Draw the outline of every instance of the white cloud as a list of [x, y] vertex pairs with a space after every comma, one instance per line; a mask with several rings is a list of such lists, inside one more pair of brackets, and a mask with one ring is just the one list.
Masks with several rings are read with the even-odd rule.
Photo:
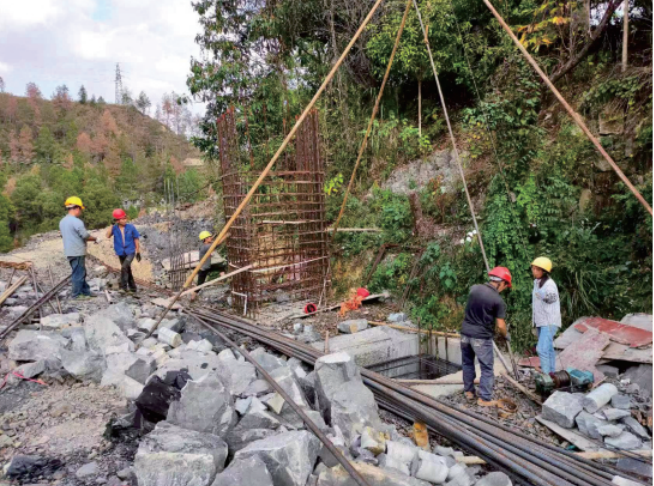
[[[37, 82], [46, 96], [53, 92], [55, 86], [66, 83], [74, 94], [83, 83], [90, 94], [100, 95], [110, 102], [114, 101], [114, 76], [116, 62], [120, 63], [123, 74], [123, 84], [136, 96], [143, 89], [155, 105], [165, 92], [186, 93], [186, 78], [189, 72], [190, 58], [200, 56], [200, 50], [194, 40], [201, 27], [188, 0], [0, 0], [0, 69], [10, 92], [23, 95], [26, 82]], [[192, 111], [199, 112], [204, 108], [196, 103]]]

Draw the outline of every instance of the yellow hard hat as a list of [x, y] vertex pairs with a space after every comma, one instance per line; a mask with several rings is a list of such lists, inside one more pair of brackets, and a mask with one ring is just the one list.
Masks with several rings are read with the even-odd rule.
[[64, 204], [67, 208], [71, 206], [78, 206], [82, 208], [83, 209], [85, 209], [82, 202], [80, 198], [75, 196], [72, 196], [67, 199]]
[[199, 239], [202, 241], [211, 236], [212, 234], [208, 231], [202, 231], [199, 235]]
[[533, 266], [539, 267], [540, 268], [550, 273], [552, 268], [552, 264], [551, 260], [545, 257], [538, 257], [530, 264]]

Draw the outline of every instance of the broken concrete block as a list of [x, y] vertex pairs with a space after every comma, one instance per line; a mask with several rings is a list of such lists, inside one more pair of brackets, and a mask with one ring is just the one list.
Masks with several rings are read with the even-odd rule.
[[252, 443], [280, 433], [278, 430], [266, 429], [246, 429], [242, 428], [237, 425], [237, 426], [228, 432], [224, 438], [228, 445], [230, 457], [232, 456], [238, 451]]
[[631, 433], [626, 431], [616, 437], [606, 437], [603, 442], [608, 446], [622, 450], [631, 450], [638, 449], [642, 447], [642, 441], [637, 437]]
[[407, 320], [407, 315], [404, 313], [390, 313], [387, 319], [390, 322], [395, 323], [399, 323], [403, 322]]
[[229, 392], [228, 384], [219, 374], [213, 373], [196, 380], [189, 381], [183, 389], [179, 402], [171, 403], [168, 413], [167, 420], [172, 424], [192, 430], [223, 436], [236, 425], [237, 418], [232, 398]]
[[157, 322], [155, 319], [149, 318], [142, 318], [137, 321], [136, 328], [144, 332], [148, 333], [152, 332], [155, 328]]
[[598, 431], [601, 436], [616, 437], [620, 435], [624, 430], [624, 426], [622, 425], [606, 424], [598, 427]]
[[434, 454], [418, 449], [417, 453], [411, 465], [411, 475], [419, 479], [435, 484], [441, 484], [445, 482], [449, 472], [445, 459]]
[[99, 353], [92, 351], [80, 352], [64, 350], [60, 352], [62, 367], [71, 375], [79, 380], [90, 380], [99, 383], [103, 375], [106, 365], [105, 358]]
[[571, 394], [566, 392], [556, 391], [543, 403], [542, 413], [542, 417], [547, 420], [553, 421], [562, 427], [570, 429], [574, 427], [575, 423], [575, 418], [583, 409], [582, 403], [583, 395], [577, 394]]
[[238, 424], [238, 427], [242, 429], [269, 429], [273, 430], [278, 428], [281, 424], [278, 419], [267, 411], [253, 410], [246, 413]]
[[221, 473], [216, 476], [212, 486], [234, 486], [238, 485], [267, 486], [274, 486], [272, 478], [264, 462], [257, 456], [253, 456], [242, 459], [236, 459]]
[[304, 431], [288, 432], [268, 437], [250, 444], [236, 453], [235, 459], [243, 459], [255, 456], [260, 458], [266, 465], [276, 486], [305, 486], [308, 478], [312, 471], [320, 449], [320, 442], [312, 433]]
[[256, 368], [250, 362], [243, 362], [233, 359], [234, 360], [224, 361], [222, 367], [218, 370], [227, 376], [230, 384], [230, 390], [233, 395], [240, 395], [244, 393], [250, 384], [257, 379]]
[[157, 376], [164, 377], [168, 371], [177, 371], [186, 369], [192, 378], [196, 380], [210, 373], [219, 371], [225, 366], [219, 360], [217, 356], [210, 353], [206, 354], [195, 351], [183, 351], [180, 358], [169, 358], [165, 351], [159, 356], [156, 351], [153, 357], [157, 360], [158, 368], [156, 372]]
[[627, 429], [640, 438], [649, 441], [650, 437], [646, 430], [635, 418], [629, 416], [622, 419], [621, 422], [623, 424], [627, 427]]
[[88, 344], [91, 348], [106, 354], [106, 349], [126, 343], [129, 351], [134, 351], [134, 344], [112, 320], [102, 315], [95, 314], [86, 318], [83, 326]]
[[269, 353], [267, 353], [261, 346], [250, 353], [253, 359], [265, 369], [269, 373], [280, 367], [286, 367], [286, 362], [280, 358], [279, 358]]
[[257, 379], [250, 383], [246, 388], [240, 395], [245, 396], [260, 396], [269, 393], [273, 390], [270, 384], [265, 380], [261, 379]]
[[112, 305], [92, 315], [91, 317], [96, 316], [101, 316], [111, 320], [124, 332], [128, 329], [134, 327], [136, 323], [132, 310], [126, 302], [122, 301]]
[[166, 344], [174, 348], [179, 347], [183, 343], [181, 335], [167, 328], [159, 328], [157, 332], [157, 339], [161, 342]]
[[383, 467], [388, 467], [396, 469], [408, 475], [410, 474], [411, 466], [417, 456], [418, 448], [410, 446], [394, 441], [386, 441], [386, 452], [384, 460], [383, 462], [380, 458], [380, 465]]
[[629, 395], [621, 394], [616, 394], [611, 399], [611, 407], [624, 410], [629, 410], [631, 407], [631, 398]]
[[[366, 463], [357, 462], [352, 464], [355, 469], [360, 473], [369, 484], [381, 486], [429, 486], [429, 483], [409, 476], [391, 469], [382, 469]], [[349, 474], [341, 465], [321, 471], [318, 481], [318, 486], [350, 486], [355, 484]]]
[[447, 479], [447, 481], [451, 481], [459, 477], [466, 476], [467, 476], [466, 470], [467, 468], [464, 464], [458, 463], [453, 466], [449, 468]]
[[148, 377], [156, 371], [156, 360], [151, 357], [138, 357], [125, 371], [125, 375], [142, 384], [146, 383]]
[[48, 328], [57, 329], [68, 326], [74, 326], [80, 322], [80, 314], [75, 312], [76, 313], [60, 314], [53, 314], [46, 316], [41, 319], [41, 326]]
[[22, 365], [14, 370], [21, 375], [26, 378], [33, 378], [39, 375], [45, 371], [47, 367], [45, 360], [40, 360], [33, 363], [27, 363]]
[[630, 411], [614, 408], [605, 408], [600, 411], [608, 421], [613, 421], [628, 417], [631, 415]]
[[184, 429], [165, 422], [160, 422], [153, 431], [141, 440], [134, 464], [134, 470], [139, 486], [172, 486], [187, 485], [210, 486], [217, 473], [223, 470], [227, 454], [227, 446], [222, 439], [214, 435]]
[[54, 332], [46, 332], [22, 329], [18, 332], [9, 345], [9, 350], [8, 355], [9, 359], [16, 361], [31, 361], [46, 360], [49, 366], [55, 368], [59, 368], [60, 358], [60, 354], [69, 342], [69, 340]]
[[590, 413], [595, 413], [602, 407], [611, 401], [612, 397], [618, 394], [618, 391], [616, 386], [610, 383], [604, 383], [587, 394], [584, 398], [582, 403], [585, 410]]
[[575, 420], [580, 432], [585, 435], [594, 439], [602, 440], [602, 435], [598, 430], [600, 426], [607, 425], [607, 422], [598, 418], [591, 414], [585, 411], [581, 411], [576, 417]]
[[496, 471], [488, 474], [475, 483], [478, 486], [512, 486], [512, 482], [510, 478], [506, 474], [502, 472]]
[[180, 333], [184, 330], [185, 326], [185, 322], [182, 318], [174, 317], [176, 318], [162, 320], [160, 324], [158, 329], [166, 328], [176, 333]]
[[368, 321], [365, 319], [356, 319], [354, 320], [350, 320], [342, 322], [338, 324], [338, 329], [341, 333], [352, 334], [364, 330], [368, 328]]
[[144, 385], [133, 379], [127, 376], [123, 376], [118, 384], [118, 388], [126, 399], [133, 401], [137, 399], [144, 389]]
[[396, 458], [390, 457], [385, 454], [381, 454], [377, 457], [379, 466], [385, 470], [390, 471], [395, 471], [403, 475], [410, 476], [410, 469], [408, 465], [400, 460]]

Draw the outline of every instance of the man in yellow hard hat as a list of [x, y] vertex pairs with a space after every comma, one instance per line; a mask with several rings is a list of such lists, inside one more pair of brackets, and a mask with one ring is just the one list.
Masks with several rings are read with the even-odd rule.
[[86, 280], [86, 270], [85, 265], [86, 247], [87, 241], [96, 241], [96, 238], [90, 235], [86, 229], [83, 222], [79, 219], [84, 209], [83, 203], [79, 197], [74, 196], [68, 198], [65, 202], [65, 207], [67, 211], [67, 215], [61, 219], [59, 226], [63, 241], [65, 255], [68, 260], [72, 270], [72, 297], [79, 300], [83, 300], [96, 296], [90, 292], [90, 288]]
[[[204, 256], [209, 250], [213, 241], [213, 237], [211, 232], [204, 230], [199, 235], [199, 239], [202, 243], [199, 249], [199, 259], [201, 260]], [[198, 273], [198, 280], [197, 284], [201, 285], [205, 282], [208, 275], [210, 271], [211, 264], [211, 260], [210, 256], [204, 264], [203, 264]], [[192, 299], [193, 301], [197, 297], [197, 293], [193, 293]]]

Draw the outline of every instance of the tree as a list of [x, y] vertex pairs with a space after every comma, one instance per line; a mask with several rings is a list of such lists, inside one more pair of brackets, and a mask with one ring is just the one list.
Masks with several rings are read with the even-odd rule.
[[56, 87], [55, 92], [52, 97], [52, 101], [56, 107], [66, 111], [72, 106], [72, 101], [69, 94], [69, 88], [64, 84]]
[[9, 137], [10, 157], [11, 162], [16, 163], [20, 161], [20, 143], [17, 135], [15, 130], [11, 130]]
[[37, 85], [33, 82], [28, 82], [26, 86], [26, 96], [31, 100], [43, 99], [42, 98], [42, 94], [40, 90]]
[[149, 98], [144, 91], [141, 91], [136, 102], [136, 105], [140, 112], [145, 115], [147, 111], [150, 107], [151, 106], [151, 102]]
[[5, 91], [5, 83], [4, 79], [0, 76], [0, 93], [4, 93]]
[[103, 97], [101, 96], [100, 96], [97, 101], [97, 103], [100, 105], [102, 105], [106, 104], [106, 103]]
[[121, 97], [121, 104], [124, 105], [132, 105], [133, 101], [133, 99], [131, 93], [129, 89], [125, 87], [122, 92]]
[[92, 151], [93, 143], [89, 135], [85, 132], [81, 132], [78, 136], [76, 142], [76, 147], [79, 152], [86, 155], [90, 155]]
[[51, 163], [57, 159], [58, 149], [56, 141], [50, 130], [47, 126], [43, 126], [39, 131], [39, 133], [35, 143], [35, 149], [37, 156], [46, 162]]
[[33, 139], [31, 130], [28, 126], [24, 125], [21, 130], [19, 135], [20, 157], [23, 163], [30, 163], [34, 157], [34, 150], [32, 141]]
[[105, 109], [101, 118], [101, 129], [104, 134], [109, 135], [117, 135], [119, 132], [116, 122], [110, 111], [107, 109]]
[[85, 186], [81, 196], [83, 201], [85, 202], [86, 210], [83, 217], [87, 227], [92, 228], [97, 228], [106, 226], [108, 217], [113, 209], [120, 206], [121, 202], [111, 186], [108, 179], [99, 175], [91, 174]]
[[90, 98], [90, 103], [91, 105], [95, 105], [97, 102], [95, 95], [92, 95], [91, 100]]
[[16, 186], [11, 195], [11, 200], [16, 210], [17, 219], [20, 225], [25, 228], [36, 228], [40, 223], [42, 219], [42, 207], [40, 203], [40, 196], [43, 190], [39, 176], [32, 174], [25, 174], [17, 179]]
[[87, 102], [87, 93], [86, 88], [82, 85], [79, 90], [78, 97], [79, 95], [79, 102], [82, 104], [86, 104]]

